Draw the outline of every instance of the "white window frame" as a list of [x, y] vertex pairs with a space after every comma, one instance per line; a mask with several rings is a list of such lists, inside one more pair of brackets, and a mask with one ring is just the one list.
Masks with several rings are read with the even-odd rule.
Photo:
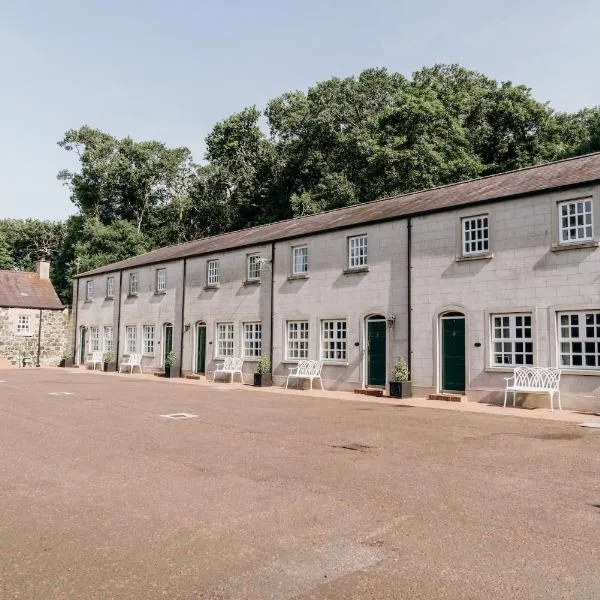
[[348, 267], [351, 270], [364, 268], [368, 266], [368, 237], [366, 233], [354, 236], [347, 237]]
[[261, 275], [261, 256], [259, 253], [247, 254], [247, 281], [260, 281]]
[[137, 326], [126, 326], [125, 331], [125, 354], [137, 354]]
[[260, 358], [262, 353], [262, 322], [245, 322], [242, 329], [243, 333], [242, 343], [243, 357], [249, 359]]
[[103, 352], [105, 353], [114, 351], [114, 344], [113, 346], [114, 338], [114, 330], [112, 326], [104, 326], [103, 331]]
[[151, 325], [145, 324], [142, 328], [142, 341], [143, 355], [154, 356], [155, 352], [155, 340], [156, 338], [155, 325]]
[[234, 324], [231, 322], [223, 322], [221, 323], [216, 323], [216, 357], [219, 358], [234, 357]]
[[114, 298], [115, 292], [115, 280], [114, 276], [108, 276], [106, 282], [106, 297], [109, 298]]
[[308, 359], [309, 352], [310, 332], [309, 320], [295, 320], [286, 322], [286, 359], [291, 360], [303, 360]]
[[134, 296], [138, 295], [139, 287], [139, 283], [138, 274], [136, 273], [130, 273], [129, 276], [129, 287], [128, 292], [130, 296]]
[[156, 293], [165, 293], [167, 285], [167, 273], [166, 268], [160, 268], [156, 270]]
[[322, 319], [321, 324], [320, 349], [320, 357], [322, 361], [328, 362], [347, 363], [348, 351], [347, 341], [348, 337], [347, 330], [347, 319]]
[[16, 328], [15, 333], [20, 336], [31, 336], [31, 315], [18, 315], [16, 324]]
[[86, 283], [86, 301], [89, 302], [93, 301], [94, 297], [94, 281], [92, 280], [87, 280]]
[[558, 214], [559, 244], [566, 244], [579, 243], [593, 240], [594, 236], [593, 199], [588, 197], [574, 200], [570, 200], [559, 202], [557, 206]]
[[[532, 313], [523, 312], [521, 313], [495, 313], [490, 315], [490, 365], [497, 368], [524, 366], [533, 366], [535, 358], [534, 351], [534, 323]], [[523, 361], [518, 361], [519, 356]]]
[[101, 350], [100, 343], [100, 332], [99, 327], [95, 326], [90, 326], [90, 347], [92, 352], [97, 352]]
[[[292, 275], [304, 275], [308, 273], [308, 244], [296, 246], [292, 247]], [[297, 260], [298, 257], [301, 260]], [[300, 269], [298, 268], [300, 265]]]
[[207, 261], [207, 286], [218, 286], [220, 282], [220, 270], [219, 259], [212, 259]]
[[[579, 310], [577, 311], [565, 311], [557, 312], [557, 344], [558, 364], [560, 368], [574, 370], [600, 370], [600, 310]], [[586, 364], [588, 357], [593, 359], [594, 364]], [[582, 364], [573, 364], [580, 361]], [[569, 358], [565, 363], [565, 357]]]
[[465, 217], [461, 218], [462, 245], [462, 256], [468, 256], [487, 254], [490, 252], [489, 219], [489, 214], [482, 214], [478, 215]]

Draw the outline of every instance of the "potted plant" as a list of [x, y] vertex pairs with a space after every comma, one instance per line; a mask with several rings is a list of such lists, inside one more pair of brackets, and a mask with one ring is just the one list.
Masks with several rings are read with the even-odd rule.
[[389, 383], [390, 397], [406, 398], [411, 396], [411, 383], [409, 380], [409, 370], [406, 361], [402, 358], [398, 358], [394, 366], [392, 374], [392, 379]]
[[73, 358], [68, 353], [64, 353], [59, 364], [60, 367], [73, 367]]
[[103, 356], [103, 368], [104, 372], [116, 372], [116, 364], [114, 354], [111, 352], [106, 352]]
[[271, 385], [272, 381], [271, 368], [270, 357], [267, 355], [262, 355], [257, 363], [256, 370], [254, 374], [254, 386], [267, 386]]
[[171, 370], [175, 364], [176, 356], [173, 349], [166, 354], [164, 365], [165, 377], [170, 378], [171, 376]]

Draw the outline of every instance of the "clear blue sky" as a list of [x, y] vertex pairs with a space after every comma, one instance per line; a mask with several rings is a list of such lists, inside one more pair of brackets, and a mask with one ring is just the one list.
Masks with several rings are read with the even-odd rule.
[[251, 104], [263, 108], [266, 101], [286, 91], [308, 87], [331, 76], [347, 76], [377, 65], [408, 75], [425, 65], [456, 62], [501, 80], [530, 85], [537, 99], [549, 102], [554, 109], [569, 111], [600, 104], [599, 49], [600, 4], [595, 0], [456, 0], [449, 2], [442, 0], [220, 0], [1, 0], [0, 15], [0, 217], [27, 217], [61, 219], [74, 212], [67, 190], [55, 178], [61, 168], [75, 168], [74, 160], [55, 144], [67, 129], [87, 124], [117, 136], [152, 139], [190, 147], [197, 162], [203, 158], [203, 139], [217, 121]]

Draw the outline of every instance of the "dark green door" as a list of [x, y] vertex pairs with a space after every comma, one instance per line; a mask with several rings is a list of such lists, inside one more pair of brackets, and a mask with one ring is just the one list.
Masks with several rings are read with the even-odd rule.
[[82, 327], [80, 333], [80, 352], [79, 363], [84, 365], [87, 352], [87, 328]]
[[442, 328], [442, 389], [448, 391], [465, 391], [465, 321], [464, 317], [453, 317], [443, 317], [441, 320]]
[[384, 319], [380, 321], [367, 321], [367, 385], [376, 386], [385, 386], [386, 380], [386, 323]]
[[206, 325], [197, 325], [197, 331], [196, 335], [197, 343], [196, 370], [197, 374], [205, 374], [206, 345]]
[[164, 327], [164, 336], [163, 344], [164, 342], [163, 353], [163, 366], [166, 357], [173, 347], [173, 334], [172, 325], [166, 324]]

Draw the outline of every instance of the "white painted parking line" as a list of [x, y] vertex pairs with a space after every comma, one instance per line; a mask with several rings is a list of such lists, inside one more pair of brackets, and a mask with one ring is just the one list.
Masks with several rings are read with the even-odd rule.
[[48, 395], [57, 396], [62, 396], [60, 395], [67, 396], [74, 395], [73, 393], [69, 392], [49, 392]]
[[582, 423], [579, 425], [583, 427], [594, 428], [600, 428], [600, 422], [587, 422], [586, 423]]
[[159, 415], [160, 417], [172, 419], [182, 419], [197, 418], [198, 416], [199, 415], [184, 413], [175, 413], [171, 414]]

